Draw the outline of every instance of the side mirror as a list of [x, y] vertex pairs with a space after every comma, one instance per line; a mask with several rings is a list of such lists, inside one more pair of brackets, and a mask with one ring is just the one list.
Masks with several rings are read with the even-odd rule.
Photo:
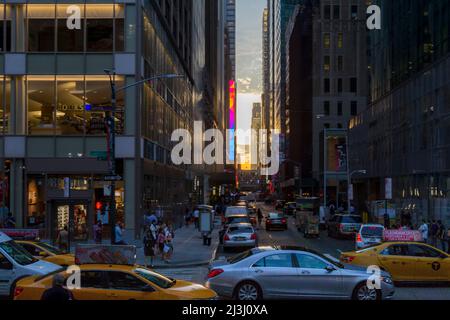
[[329, 273], [333, 273], [332, 272], [336, 271], [336, 270], [333, 266], [329, 265], [324, 269]]

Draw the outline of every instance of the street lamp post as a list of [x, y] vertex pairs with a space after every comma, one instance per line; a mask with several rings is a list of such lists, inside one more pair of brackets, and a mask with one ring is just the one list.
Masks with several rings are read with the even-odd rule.
[[107, 144], [108, 166], [111, 177], [111, 197], [110, 214], [111, 238], [111, 242], [114, 246], [116, 242], [115, 232], [116, 218], [116, 202], [115, 195], [117, 174], [116, 169], [116, 161], [115, 152], [116, 146], [115, 139], [116, 135], [115, 120], [115, 116], [117, 105], [117, 93], [142, 84], [160, 79], [167, 79], [184, 78], [184, 75], [170, 74], [165, 74], [154, 76], [120, 88], [117, 88], [115, 79], [116, 73], [114, 70], [106, 69], [103, 71], [110, 77], [111, 95], [111, 111], [109, 111], [105, 120], [107, 131]]

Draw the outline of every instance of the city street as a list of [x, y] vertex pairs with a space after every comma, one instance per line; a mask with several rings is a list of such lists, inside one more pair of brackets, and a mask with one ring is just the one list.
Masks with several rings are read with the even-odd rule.
[[[305, 239], [296, 229], [294, 220], [291, 216], [289, 220], [289, 230], [285, 231], [272, 231], [268, 232], [263, 228], [258, 229], [259, 246], [299, 246], [309, 248], [334, 257], [339, 259], [340, 251], [350, 251], [354, 250], [354, 242], [351, 240], [343, 240], [330, 238], [322, 231], [320, 239]], [[396, 288], [396, 294], [393, 300], [450, 300], [450, 287], [420, 287], [402, 286]], [[208, 271], [208, 268], [204, 266], [194, 268], [168, 269], [157, 269], [155, 270], [167, 276], [202, 284], [205, 283]], [[215, 258], [230, 257], [240, 252], [238, 249], [231, 252], [226, 252], [219, 246]], [[273, 212], [273, 207], [260, 204], [263, 213]]]

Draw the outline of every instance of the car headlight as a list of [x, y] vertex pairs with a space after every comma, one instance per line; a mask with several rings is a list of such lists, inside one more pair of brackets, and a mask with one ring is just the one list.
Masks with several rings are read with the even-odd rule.
[[391, 284], [389, 285], [393, 284], [393, 282], [392, 278], [388, 277], [382, 277], [381, 280], [387, 284]]

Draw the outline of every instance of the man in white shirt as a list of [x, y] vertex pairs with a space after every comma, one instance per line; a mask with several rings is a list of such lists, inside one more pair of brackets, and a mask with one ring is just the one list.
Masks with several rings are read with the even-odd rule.
[[428, 242], [428, 238], [429, 230], [428, 225], [425, 220], [423, 220], [423, 224], [419, 227], [419, 231], [421, 232], [423, 240], [426, 244]]
[[199, 208], [196, 208], [193, 213], [193, 215], [195, 223], [195, 227], [198, 228], [199, 228], [199, 217], [200, 213], [198, 209]]

